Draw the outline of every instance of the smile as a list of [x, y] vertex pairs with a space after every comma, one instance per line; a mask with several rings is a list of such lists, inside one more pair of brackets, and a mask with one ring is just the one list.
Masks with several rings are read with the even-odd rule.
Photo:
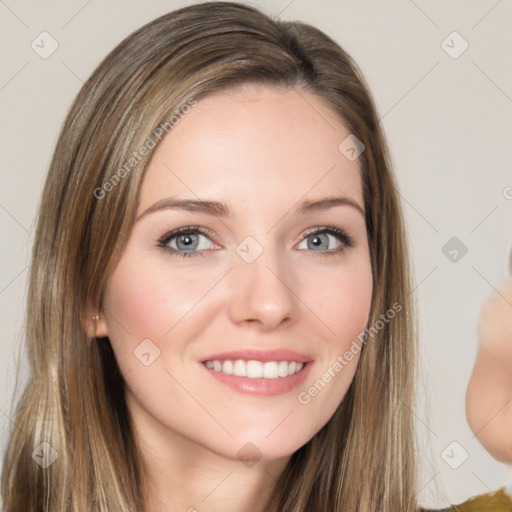
[[218, 360], [209, 360], [204, 363], [208, 368], [216, 372], [220, 372], [229, 375], [257, 379], [274, 379], [287, 377], [301, 371], [304, 365], [302, 362], [290, 361], [271, 361], [245, 360], [239, 359], [237, 360], [226, 360], [222, 361]]

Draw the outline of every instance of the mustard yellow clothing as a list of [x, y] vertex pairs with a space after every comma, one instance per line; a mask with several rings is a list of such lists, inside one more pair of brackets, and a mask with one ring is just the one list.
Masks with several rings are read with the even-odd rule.
[[437, 512], [512, 512], [512, 496], [506, 492], [505, 487], [503, 487], [496, 491], [474, 497], [463, 503], [458, 505], [454, 505], [450, 508]]
[[498, 512], [512, 512], [512, 498], [509, 494], [505, 492], [505, 488], [502, 488], [492, 493], [484, 494], [473, 498], [460, 505], [452, 507], [454, 510], [459, 512], [475, 512], [479, 511]]

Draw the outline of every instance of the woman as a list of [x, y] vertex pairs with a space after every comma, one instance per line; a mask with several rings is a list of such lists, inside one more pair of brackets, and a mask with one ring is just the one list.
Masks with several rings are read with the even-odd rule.
[[397, 190], [373, 100], [356, 64], [337, 44], [320, 31], [303, 23], [273, 20], [253, 8], [237, 4], [210, 2], [179, 9], [142, 27], [111, 52], [81, 89], [64, 123], [44, 187], [33, 254], [27, 309], [27, 344], [32, 373], [18, 406], [4, 462], [2, 492], [5, 511], [268, 511], [417, 511], [413, 417], [416, 330], [404, 227]]

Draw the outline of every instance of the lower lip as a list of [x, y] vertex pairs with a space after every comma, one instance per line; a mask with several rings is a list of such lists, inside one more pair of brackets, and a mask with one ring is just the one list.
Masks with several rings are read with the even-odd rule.
[[304, 363], [303, 368], [298, 373], [285, 377], [279, 377], [274, 379], [258, 378], [251, 378], [232, 375], [210, 369], [205, 364], [200, 363], [203, 368], [214, 378], [239, 393], [263, 396], [274, 396], [283, 394], [291, 391], [303, 383], [306, 379], [310, 371], [313, 362]]

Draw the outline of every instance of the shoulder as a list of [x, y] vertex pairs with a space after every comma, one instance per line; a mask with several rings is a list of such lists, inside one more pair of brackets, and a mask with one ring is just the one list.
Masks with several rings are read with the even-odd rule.
[[489, 493], [476, 496], [461, 504], [452, 506], [452, 507], [441, 510], [433, 511], [435, 510], [420, 509], [420, 512], [500, 512], [512, 512], [512, 496], [506, 492], [504, 487], [496, 491]]

